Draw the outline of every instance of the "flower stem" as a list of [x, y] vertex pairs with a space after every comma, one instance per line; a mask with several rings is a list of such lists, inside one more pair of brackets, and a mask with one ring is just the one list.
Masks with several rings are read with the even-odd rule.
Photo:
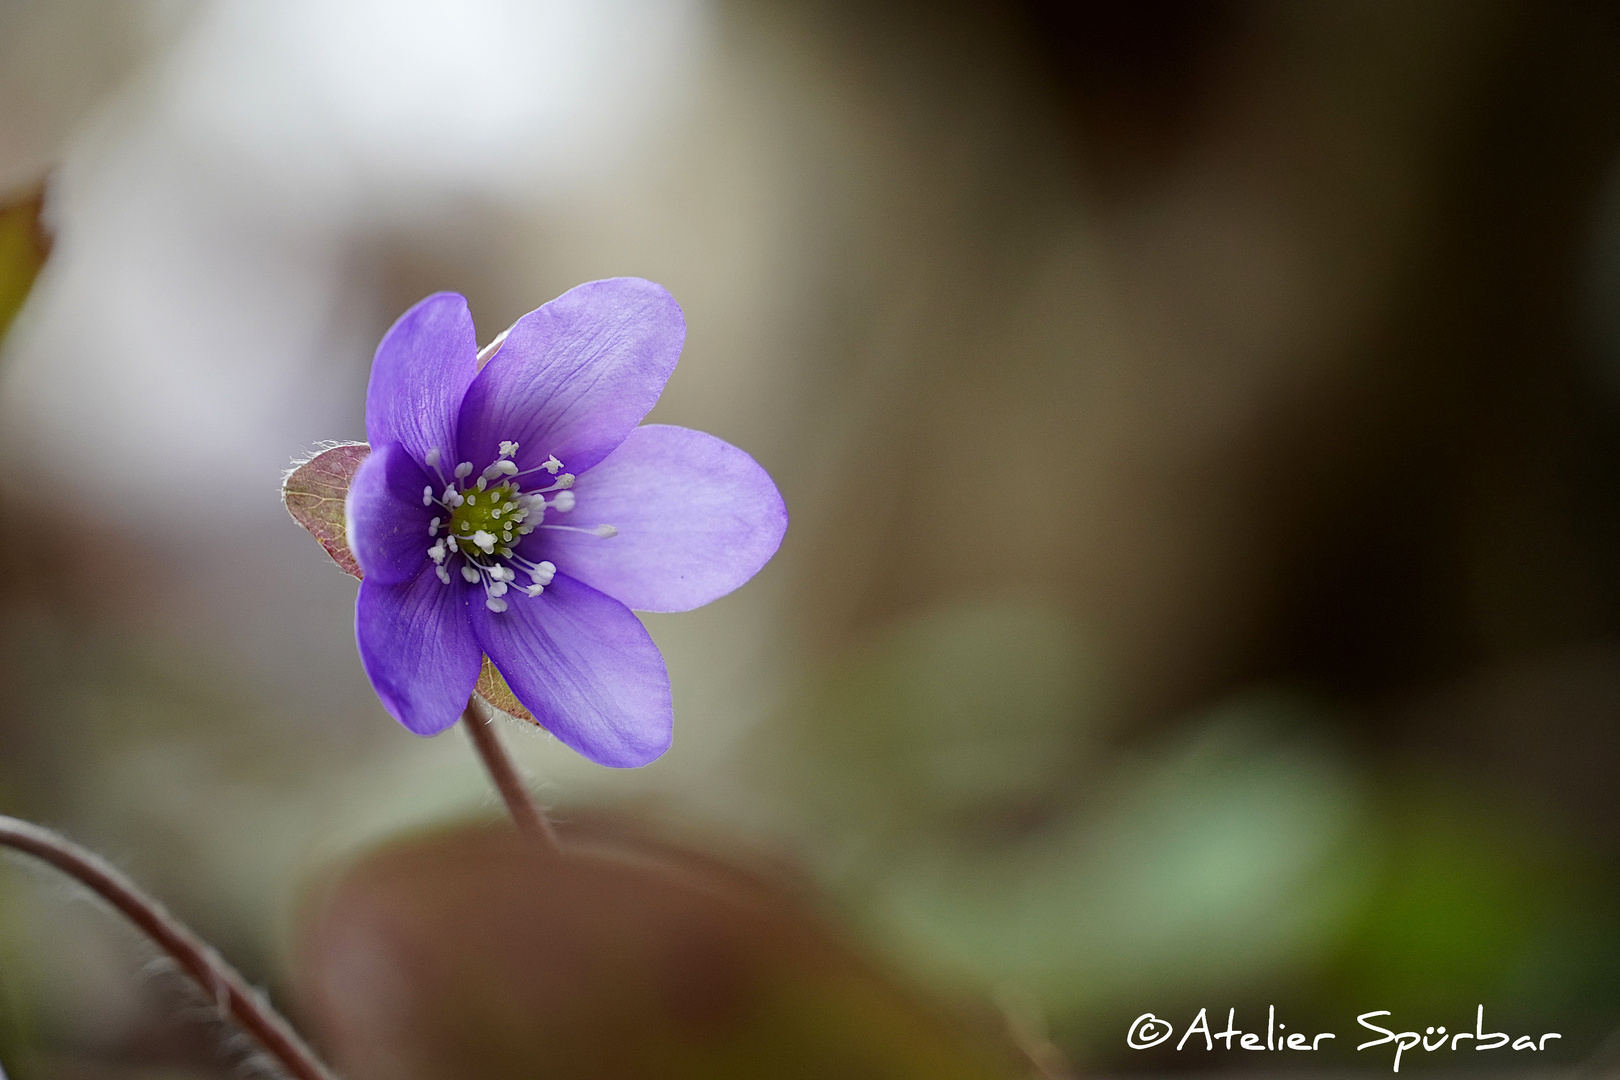
[[70, 876], [110, 903], [169, 954], [219, 1007], [221, 1011], [247, 1031], [297, 1080], [335, 1080], [334, 1076], [292, 1027], [212, 948], [105, 860], [54, 832], [25, 821], [0, 815], [0, 845], [29, 854]]
[[491, 716], [481, 716], [474, 699], [470, 700], [462, 718], [462, 723], [520, 833], [551, 854], [561, 853], [558, 839], [542, 807], [537, 803], [500, 740]]

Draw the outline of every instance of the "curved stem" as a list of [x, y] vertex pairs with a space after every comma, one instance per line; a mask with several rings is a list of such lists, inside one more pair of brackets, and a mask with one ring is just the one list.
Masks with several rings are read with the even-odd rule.
[[481, 716], [475, 699], [470, 699], [462, 718], [462, 723], [520, 833], [551, 853], [561, 853], [558, 839], [543, 809], [536, 801], [499, 738], [492, 717]]
[[218, 1006], [252, 1036], [297, 1080], [335, 1080], [335, 1076], [316, 1056], [291, 1026], [214, 950], [119, 871], [92, 852], [47, 829], [22, 820], [0, 815], [0, 845], [23, 852], [51, 865], [81, 883], [116, 908], [169, 954]]

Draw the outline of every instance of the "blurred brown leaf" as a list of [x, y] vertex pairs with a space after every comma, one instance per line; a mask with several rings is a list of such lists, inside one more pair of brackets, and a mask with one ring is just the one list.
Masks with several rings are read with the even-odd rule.
[[296, 978], [305, 1014], [335, 1066], [351, 1080], [531, 1077], [615, 1080], [638, 1078], [896, 1078], [982, 1080], [1023, 1076], [1008, 1050], [943, 1009], [907, 991], [856, 954], [787, 891], [708, 860], [624, 839], [576, 844], [560, 862], [539, 857], [511, 829], [462, 827], [404, 841], [366, 856], [322, 890], [305, 911], [299, 936]]
[[50, 251], [50, 241], [42, 223], [44, 189], [42, 184], [16, 200], [0, 205], [0, 336], [5, 331], [23, 304]]

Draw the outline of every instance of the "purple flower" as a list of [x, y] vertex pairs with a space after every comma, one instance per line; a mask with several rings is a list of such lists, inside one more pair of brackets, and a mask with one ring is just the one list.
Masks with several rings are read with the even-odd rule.
[[347, 539], [364, 574], [357, 604], [356, 633], [364, 669], [388, 711], [411, 731], [430, 736], [453, 724], [466, 706], [486, 655], [538, 722], [587, 758], [611, 766], [645, 765], [668, 749], [673, 729], [670, 689], [663, 659], [632, 609], [657, 612], [689, 611], [747, 582], [775, 552], [786, 528], [786, 509], [768, 474], [744, 452], [705, 433], [666, 425], [637, 426], [661, 393], [682, 348], [686, 328], [681, 310], [665, 289], [641, 279], [622, 278], [583, 284], [522, 318], [480, 355], [465, 298], [448, 292], [430, 296], [406, 312], [387, 333], [376, 351], [367, 396], [367, 435], [373, 451], [354, 475], [347, 499]]

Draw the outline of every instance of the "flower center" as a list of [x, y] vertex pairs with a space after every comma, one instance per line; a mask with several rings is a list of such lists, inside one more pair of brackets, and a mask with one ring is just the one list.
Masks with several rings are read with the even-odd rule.
[[[611, 524], [589, 528], [545, 522], [548, 512], [567, 513], [575, 507], [574, 475], [562, 471], [563, 465], [554, 455], [533, 469], [521, 471], [512, 459], [518, 448], [517, 442], [502, 441], [497, 458], [472, 483], [473, 463], [464, 461], [454, 468], [451, 480], [440, 470], [441, 454], [437, 448], [429, 452], [426, 463], [444, 486], [438, 494], [431, 485], [423, 490], [423, 505], [437, 505], [446, 512], [431, 519], [427, 534], [433, 542], [426, 553], [442, 583], [451, 584], [453, 568], [470, 584], [482, 584], [489, 610], [502, 613], [509, 606], [504, 598], [513, 586], [530, 598], [541, 596], [556, 574], [556, 565], [546, 560], [536, 562], [516, 553], [515, 547], [535, 529], [559, 529], [610, 538], [618, 532]], [[530, 580], [527, 586], [515, 586], [520, 573]], [[524, 476], [531, 476], [531, 490], [524, 490]]]
[[451, 536], [469, 538], [476, 533], [486, 533], [500, 538], [508, 545], [515, 539], [514, 528], [525, 528], [526, 506], [520, 507], [515, 498], [521, 498], [521, 489], [508, 482], [482, 491], [465, 491], [462, 503], [451, 510], [448, 532]]

